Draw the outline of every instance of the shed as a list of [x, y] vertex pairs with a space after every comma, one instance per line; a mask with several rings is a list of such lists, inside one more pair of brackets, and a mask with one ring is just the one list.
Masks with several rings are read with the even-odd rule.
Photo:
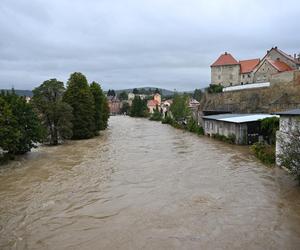
[[253, 144], [259, 140], [260, 132], [260, 120], [267, 118], [276, 116], [277, 115], [263, 114], [221, 114], [217, 115], [202, 116], [202, 118], [204, 121], [204, 133], [211, 136], [216, 135], [220, 135], [228, 137], [233, 136], [235, 137], [235, 144]]

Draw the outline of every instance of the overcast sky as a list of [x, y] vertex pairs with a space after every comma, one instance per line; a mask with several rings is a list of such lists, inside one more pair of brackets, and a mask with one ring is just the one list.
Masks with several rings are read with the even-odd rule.
[[300, 52], [300, 30], [299, 21], [300, 0], [264, 0], [147, 0], [4, 0], [0, 0], [0, 88], [31, 89], [50, 78], [57, 78], [66, 82], [71, 72], [79, 71], [85, 74], [90, 82], [94, 80], [100, 82], [104, 89], [112, 88], [117, 89], [144, 86], [155, 86], [168, 89], [189, 90], [207, 86], [210, 81], [210, 65], [223, 51], [228, 51], [239, 60], [264, 56], [266, 50], [276, 45], [285, 52], [291, 54]]

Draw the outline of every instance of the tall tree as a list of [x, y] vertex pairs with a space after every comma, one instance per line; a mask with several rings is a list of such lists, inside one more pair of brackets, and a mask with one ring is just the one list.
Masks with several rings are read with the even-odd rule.
[[119, 95], [119, 98], [121, 101], [129, 99], [128, 98], [128, 93], [126, 91], [122, 91]]
[[161, 94], [158, 88], [156, 88], [154, 92], [154, 94]]
[[201, 89], [195, 89], [193, 94], [193, 98], [198, 101], [200, 101], [202, 97], [203, 94]]
[[[18, 96], [13, 91], [10, 93], [6, 93], [2, 92], [1, 95], [3, 105], [2, 109], [0, 113], [2, 126], [0, 126], [7, 134], [10, 139], [6, 140], [6, 147], [0, 147], [6, 150], [11, 154], [23, 154], [31, 150], [31, 148], [36, 147], [36, 143], [42, 142], [43, 138], [43, 130], [37, 115], [33, 110], [32, 105], [26, 102], [25, 98]], [[8, 141], [16, 143], [14, 145], [9, 145]], [[5, 137], [5, 133], [1, 135]], [[11, 137], [13, 135], [15, 136]]]
[[109, 89], [107, 93], [107, 96], [116, 96], [115, 90], [112, 89], [112, 90]]
[[94, 98], [89, 87], [86, 77], [80, 72], [76, 72], [71, 74], [69, 79], [67, 83], [67, 89], [63, 97], [63, 101], [69, 104], [73, 109], [73, 117], [72, 121], [73, 127], [73, 134], [72, 139], [83, 139], [90, 138], [94, 136], [96, 132], [95, 121], [95, 105]]
[[11, 153], [13, 153], [17, 151], [17, 147], [19, 143], [21, 137], [21, 133], [18, 129], [18, 125], [15, 117], [13, 114], [11, 109], [9, 105], [4, 99], [2, 94], [1, 93], [0, 100], [0, 148]]
[[92, 82], [90, 86], [90, 89], [92, 94], [94, 98], [95, 106], [95, 113], [94, 117], [95, 121], [95, 126], [97, 131], [101, 130], [103, 121], [104, 108], [105, 96], [100, 86], [97, 82]]
[[132, 105], [130, 111], [130, 116], [135, 117], [146, 117], [148, 115], [147, 112], [147, 106], [146, 101], [141, 99], [139, 96], [135, 96], [133, 102], [132, 100]]
[[184, 95], [175, 94], [173, 102], [171, 106], [170, 105], [170, 110], [175, 120], [179, 121], [181, 119], [186, 119], [190, 114], [190, 110], [188, 107], [188, 96]]
[[110, 111], [107, 98], [106, 97], [105, 95], [103, 98], [104, 100], [102, 106], [101, 124], [101, 128], [99, 129], [103, 130], [107, 128], [108, 127], [108, 123], [109, 115]]
[[133, 89], [133, 94], [136, 94], [134, 95], [139, 94], [139, 90], [136, 88]]
[[50, 145], [58, 145], [59, 141], [65, 139], [71, 138], [72, 134], [72, 107], [68, 104], [62, 100], [63, 95], [65, 91], [63, 82], [54, 79], [49, 80], [45, 81], [38, 87], [33, 90], [33, 98], [32, 100], [35, 107], [38, 111], [40, 115], [43, 124], [46, 129], [47, 133], [47, 137], [49, 141]]

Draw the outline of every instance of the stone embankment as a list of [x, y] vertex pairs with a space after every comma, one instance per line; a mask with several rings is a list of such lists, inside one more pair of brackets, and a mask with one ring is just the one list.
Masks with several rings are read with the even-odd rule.
[[274, 75], [270, 82], [270, 87], [226, 92], [215, 94], [206, 94], [202, 100], [199, 109], [200, 112], [205, 111], [228, 111], [236, 113], [269, 113], [287, 110], [294, 108], [300, 108], [300, 70], [295, 70], [297, 71], [286, 72]]

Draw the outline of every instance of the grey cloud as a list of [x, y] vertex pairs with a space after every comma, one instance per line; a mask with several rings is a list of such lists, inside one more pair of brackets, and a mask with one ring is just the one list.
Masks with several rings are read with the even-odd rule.
[[92, 0], [80, 1], [54, 0], [50, 1], [36, 0], [1, 0], [0, 5], [0, 88], [10, 88], [13, 84], [15, 88], [31, 89], [52, 76], [66, 81], [72, 71], [81, 71], [88, 76], [89, 81], [95, 80], [101, 82], [104, 88], [123, 88], [139, 86], [156, 86], [171, 89], [188, 90], [206, 86], [210, 80], [210, 65], [223, 51], [229, 51], [238, 59], [262, 57], [267, 49], [276, 45], [288, 53], [300, 52], [300, 35], [297, 20], [300, 3], [295, 0], [286, 0], [283, 6], [282, 1], [218, 0], [213, 1], [195, 0], [128, 0], [100, 1]]

